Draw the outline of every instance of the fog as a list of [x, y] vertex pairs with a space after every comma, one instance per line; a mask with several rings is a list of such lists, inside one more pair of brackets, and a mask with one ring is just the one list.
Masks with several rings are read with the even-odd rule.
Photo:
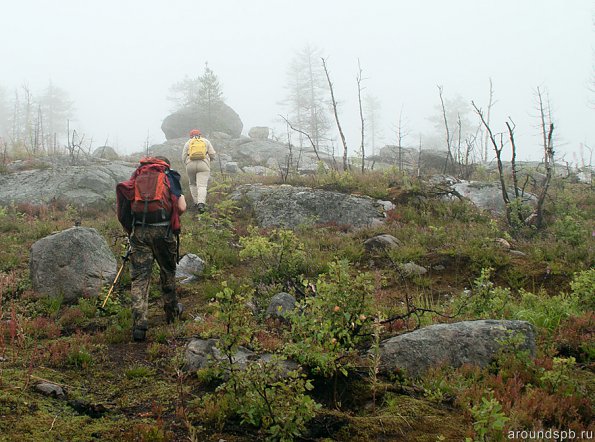
[[44, 89], [49, 81], [67, 91], [75, 106], [73, 126], [97, 146], [107, 143], [123, 154], [141, 150], [147, 140], [152, 144], [165, 141], [161, 123], [174, 106], [167, 99], [171, 85], [187, 76], [194, 77], [202, 73], [206, 61], [219, 78], [226, 103], [240, 115], [246, 133], [253, 126], [270, 126], [278, 133], [284, 130], [278, 115], [287, 112], [283, 105], [288, 67], [294, 55], [308, 45], [318, 48], [327, 60], [339, 105], [339, 114], [350, 148], [359, 145], [359, 123], [356, 77], [360, 60], [366, 92], [380, 99], [382, 144], [395, 144], [395, 127], [401, 113], [410, 137], [405, 141], [412, 146], [439, 136], [428, 118], [437, 114], [440, 103], [437, 86], [442, 85], [446, 99], [460, 97], [469, 104], [473, 99], [482, 109], [487, 106], [491, 78], [495, 94], [491, 122], [496, 133], [505, 130], [505, 120], [510, 116], [515, 124], [520, 159], [539, 159], [541, 155], [535, 96], [536, 87], [547, 90], [552, 107], [558, 158], [564, 155], [571, 162], [580, 153], [581, 143], [595, 145], [593, 77], [595, 32], [593, 22], [594, 3], [589, 0], [409, 0], [373, 0], [366, 2], [350, 0], [308, 0], [130, 1], [31, 0], [3, 1], [0, 13], [0, 84], [8, 93], [26, 83], [34, 92]]

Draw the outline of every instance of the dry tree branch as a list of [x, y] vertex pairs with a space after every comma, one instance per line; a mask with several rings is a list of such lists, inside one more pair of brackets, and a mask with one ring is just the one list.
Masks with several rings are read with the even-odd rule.
[[307, 137], [313, 149], [316, 156], [319, 161], [322, 161], [319, 155], [318, 151], [314, 142], [310, 134], [298, 128], [294, 127], [288, 119], [282, 115], [279, 115], [286, 123], [291, 129]]
[[335, 119], [340, 135], [343, 146], [343, 170], [347, 171], [349, 167], [347, 157], [347, 152], [348, 152], [346, 140], [339, 120], [337, 108], [337, 103], [334, 95], [334, 91], [326, 63], [326, 58], [321, 58], [324, 71], [328, 82]]
[[359, 59], [358, 60], [358, 65], [359, 71], [356, 77], [358, 93], [359, 112], [361, 125], [361, 139], [360, 146], [362, 158], [361, 173], [363, 174], [365, 170], [365, 144], [364, 146], [365, 138], [365, 123], [363, 113], [361, 94], [362, 90], [362, 86], [361, 84], [363, 80], [362, 75], [362, 71]]

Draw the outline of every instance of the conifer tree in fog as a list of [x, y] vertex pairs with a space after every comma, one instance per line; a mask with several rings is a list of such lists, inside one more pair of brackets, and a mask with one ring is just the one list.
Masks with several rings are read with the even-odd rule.
[[206, 125], [200, 129], [206, 133], [210, 133], [214, 125], [215, 117], [220, 105], [224, 103], [224, 99], [221, 85], [217, 76], [209, 66], [206, 61], [203, 73], [195, 78], [186, 77], [182, 80], [172, 85], [168, 99], [175, 104], [174, 112], [185, 107], [197, 106], [200, 113], [206, 117]]
[[209, 68], [208, 63], [205, 63], [205, 68], [203, 74], [198, 79], [198, 96], [197, 98], [199, 107], [203, 113], [205, 113], [207, 117], [207, 127], [202, 129], [211, 134], [213, 127], [215, 113], [219, 110], [220, 106], [223, 102], [223, 95], [221, 90], [221, 86], [218, 79], [213, 70]]
[[56, 153], [63, 144], [64, 138], [67, 134], [67, 121], [73, 117], [73, 102], [66, 91], [56, 86], [50, 81], [48, 87], [40, 94], [35, 95], [26, 82], [14, 90], [14, 94], [9, 98], [4, 89], [0, 89], [0, 135], [12, 148], [23, 149], [30, 153], [37, 153], [41, 151], [48, 153]]
[[0, 85], [0, 137], [6, 141], [8, 136], [9, 124], [9, 107], [7, 94], [5, 88]]
[[377, 152], [377, 146], [381, 139], [382, 134], [379, 126], [380, 120], [381, 101], [375, 95], [369, 94], [364, 95], [364, 108], [366, 127], [369, 136], [367, 139], [367, 144], [369, 155], [374, 156]]
[[[330, 121], [328, 115], [328, 105], [325, 99], [327, 93], [325, 76], [320, 61], [320, 50], [308, 45], [303, 49], [295, 54], [288, 68], [286, 88], [288, 92], [283, 104], [287, 107], [289, 120], [295, 128], [308, 134], [315, 146], [315, 150], [319, 150], [325, 139], [330, 127]], [[300, 132], [299, 137], [300, 148], [307, 143]]]
[[67, 122], [73, 117], [73, 103], [69, 98], [68, 93], [64, 90], [56, 86], [50, 81], [48, 86], [39, 98], [38, 109], [39, 109], [38, 116], [42, 119], [38, 123], [39, 128], [41, 129], [40, 134], [43, 138], [42, 143], [49, 152], [55, 152], [62, 136], [67, 135]]

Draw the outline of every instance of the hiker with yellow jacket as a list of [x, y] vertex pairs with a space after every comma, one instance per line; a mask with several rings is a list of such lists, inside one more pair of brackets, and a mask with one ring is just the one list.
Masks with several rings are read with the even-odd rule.
[[189, 180], [189, 184], [190, 190], [194, 204], [193, 208], [202, 214], [206, 209], [206, 199], [208, 182], [210, 175], [210, 163], [214, 158], [216, 153], [212, 145], [209, 140], [201, 136], [201, 132], [197, 129], [190, 130], [190, 138], [185, 144], [183, 149], [182, 160], [185, 165]]

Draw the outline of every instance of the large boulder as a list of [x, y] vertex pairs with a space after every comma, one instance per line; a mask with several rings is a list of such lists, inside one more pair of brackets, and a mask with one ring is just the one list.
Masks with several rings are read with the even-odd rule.
[[[447, 151], [431, 149], [424, 149], [420, 151], [418, 149], [401, 147], [394, 145], [386, 145], [379, 150], [378, 155], [378, 162], [389, 164], [396, 166], [402, 166], [404, 170], [415, 171], [420, 170], [424, 175], [433, 173], [442, 172], [446, 163]], [[455, 169], [452, 164], [451, 160], [447, 169], [450, 173]]]
[[356, 196], [343, 193], [303, 187], [297, 187], [286, 185], [277, 186], [253, 185], [241, 185], [232, 193], [231, 199], [246, 202], [254, 211], [258, 224], [263, 227], [281, 227], [294, 228], [302, 224], [314, 223], [319, 224], [329, 224], [348, 227], [364, 227], [382, 224], [385, 218], [385, 211], [394, 208], [392, 203], [375, 199], [365, 196]]
[[118, 160], [119, 156], [113, 147], [107, 146], [100, 146], [93, 151], [92, 156], [95, 157], [103, 159], [112, 160]]
[[531, 355], [535, 355], [535, 333], [532, 325], [525, 321], [493, 320], [479, 320], [477, 321], [466, 321], [449, 324], [438, 324], [430, 326], [385, 340], [380, 345], [380, 371], [386, 374], [401, 370], [411, 377], [417, 377], [423, 375], [429, 368], [444, 366], [459, 367], [465, 364], [470, 364], [485, 367], [495, 359], [504, 342], [514, 340], [517, 334], [521, 334], [524, 338], [515, 350], [528, 350]]
[[243, 124], [238, 114], [226, 104], [222, 103], [212, 110], [210, 117], [205, 109], [201, 108], [197, 105], [189, 106], [171, 114], [164, 119], [161, 127], [167, 140], [184, 137], [188, 137], [189, 131], [195, 128], [201, 129], [204, 133], [213, 132], [222, 132], [236, 138], [240, 136], [243, 128]]
[[[490, 183], [474, 181], [461, 181], [452, 185], [453, 190], [463, 197], [471, 201], [477, 207], [495, 214], [501, 214], [505, 212], [505, 207], [502, 195], [501, 187], [499, 183]], [[537, 197], [529, 193], [525, 193], [520, 200], [525, 204], [535, 207], [537, 203]], [[514, 200], [515, 196], [512, 190], [508, 190], [508, 196], [510, 200]]]
[[73, 227], [72, 228], [44, 237], [33, 244], [31, 248], [29, 268], [33, 289], [40, 293], [52, 296], [64, 295], [64, 302], [74, 302], [84, 296], [97, 296], [103, 285], [110, 284], [115, 278], [117, 267], [117, 262], [106, 241], [94, 228]]
[[265, 165], [269, 159], [273, 158], [282, 163], [289, 153], [289, 149], [285, 144], [270, 140], [258, 139], [249, 139], [241, 138], [235, 142], [230, 143], [229, 153], [236, 161], [240, 161], [248, 165]]
[[0, 175], [0, 205], [4, 205], [26, 203], [38, 205], [59, 201], [79, 207], [101, 204], [107, 204], [115, 200], [115, 187], [118, 182], [129, 179], [136, 166], [128, 163], [120, 162], [104, 162], [72, 166], [63, 164], [59, 166], [50, 166], [42, 169], [28, 170]]
[[269, 136], [269, 129], [268, 127], [256, 126], [257, 127], [252, 127], [249, 131], [248, 135], [250, 138], [264, 140], [268, 138]]
[[258, 166], [246, 166], [241, 169], [245, 173], [258, 176], [274, 176], [278, 174], [278, 172], [274, 170], [267, 167], [256, 165]]
[[[242, 165], [261, 165], [278, 170], [280, 166], [284, 168], [289, 164], [290, 167], [296, 169], [301, 173], [309, 173], [317, 170], [319, 161], [311, 147], [306, 147], [302, 148], [294, 147], [290, 150], [287, 144], [268, 139], [241, 138], [231, 141], [226, 148], [226, 152], [230, 154], [234, 160], [238, 162]], [[325, 163], [332, 164], [332, 159], [328, 154], [319, 153], [320, 159]]]

